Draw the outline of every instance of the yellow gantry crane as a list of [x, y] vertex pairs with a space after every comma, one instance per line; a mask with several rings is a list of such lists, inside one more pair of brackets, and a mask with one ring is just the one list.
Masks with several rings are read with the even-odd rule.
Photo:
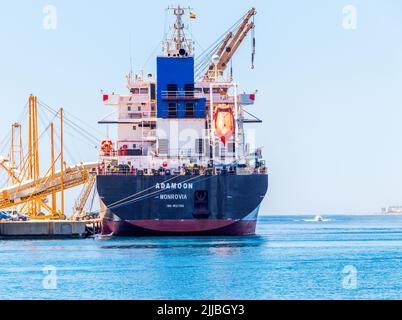
[[[22, 141], [22, 128], [21, 124], [17, 123], [12, 124], [11, 133], [11, 143], [10, 160], [11, 168], [12, 170], [16, 170], [17, 168], [21, 167], [24, 160], [23, 146]], [[20, 181], [16, 178], [14, 172], [10, 172], [11, 183], [14, 184]]]
[[87, 201], [95, 184], [96, 180], [96, 176], [91, 174], [81, 193], [75, 204], [74, 209], [74, 213], [72, 217], [73, 220], [75, 220], [83, 218], [84, 212], [84, 208]]
[[[256, 14], [255, 8], [251, 8], [248, 12], [245, 17], [235, 34], [231, 32], [226, 36], [218, 50], [215, 54], [215, 56], [219, 57], [219, 60], [211, 63], [209, 67], [204, 76], [204, 81], [209, 82], [216, 81], [218, 77], [223, 75], [230, 61], [249, 32], [254, 29], [255, 25], [252, 19]], [[253, 55], [254, 57], [254, 50]]]
[[[38, 111], [37, 97], [30, 95], [28, 103], [28, 150], [26, 156], [24, 156], [22, 145], [22, 130], [20, 124], [13, 124], [12, 129], [10, 160], [0, 156], [0, 165], [9, 175], [11, 186], [0, 190], [0, 211], [9, 210], [27, 214], [32, 219], [65, 219], [65, 198], [64, 194], [65, 190], [84, 184], [93, 179], [97, 167], [97, 163], [82, 163], [73, 167], [68, 167], [64, 161], [63, 142], [63, 122], [64, 110], [60, 109], [58, 114], [60, 121], [60, 152], [55, 155], [54, 123], [50, 123], [50, 142], [51, 152], [50, 157], [51, 163], [45, 174], [41, 175], [40, 168], [38, 121], [37, 123]], [[51, 205], [48, 204], [48, 197], [51, 197]], [[57, 202], [58, 194], [60, 201], [60, 208]], [[59, 168], [56, 170], [57, 163]]]

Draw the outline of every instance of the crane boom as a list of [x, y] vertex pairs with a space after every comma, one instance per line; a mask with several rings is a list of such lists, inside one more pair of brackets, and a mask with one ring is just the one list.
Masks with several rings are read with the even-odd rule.
[[241, 44], [251, 29], [254, 28], [254, 23], [249, 23], [246, 28], [239, 38], [237, 42], [235, 43], [231, 49], [218, 65], [218, 69], [223, 75], [223, 72], [225, 69], [228, 63], [232, 58], [235, 53], [238, 49]]
[[222, 43], [221, 47], [219, 49], [216, 54], [217, 55], [220, 57], [222, 54], [228, 43], [231, 38], [232, 38], [233, 34], [231, 31], [226, 37]]
[[[229, 32], [227, 36], [226, 36], [218, 50], [215, 55], [219, 57], [221, 57], [222, 54], [227, 46], [227, 45], [231, 38], [232, 38], [233, 34], [232, 32]], [[214, 72], [215, 64], [211, 62], [207, 70], [208, 70], [204, 77], [204, 81], [208, 81], [210, 73], [210, 72]]]
[[256, 13], [255, 8], [251, 8], [253, 9], [250, 9], [242, 23], [236, 33], [228, 47], [229, 48], [233, 47], [236, 42], [237, 42], [250, 20], [255, 14]]
[[250, 22], [251, 19], [256, 13], [255, 7], [249, 10], [234, 36], [232, 32], [229, 33], [223, 42], [216, 55], [219, 56], [219, 60], [216, 64], [212, 63], [209, 67], [204, 77], [204, 81], [211, 81], [215, 80], [216, 75], [222, 76], [228, 64], [249, 32], [255, 27], [254, 22]]

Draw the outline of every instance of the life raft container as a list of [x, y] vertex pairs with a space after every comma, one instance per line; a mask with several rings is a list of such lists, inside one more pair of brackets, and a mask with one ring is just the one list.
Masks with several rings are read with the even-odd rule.
[[215, 107], [214, 114], [214, 118], [215, 132], [225, 146], [228, 139], [233, 136], [235, 130], [234, 125], [234, 115], [232, 107], [228, 105], [220, 104]]

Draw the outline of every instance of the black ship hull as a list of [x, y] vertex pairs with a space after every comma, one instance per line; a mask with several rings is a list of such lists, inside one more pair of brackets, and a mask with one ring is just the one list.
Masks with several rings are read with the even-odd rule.
[[97, 177], [97, 187], [101, 203], [101, 212], [103, 217], [102, 230], [103, 234], [118, 236], [188, 236], [209, 235], [232, 236], [255, 234], [260, 205], [268, 190], [268, 176], [260, 174], [250, 175], [228, 175], [194, 176], [163, 176], [101, 175]]

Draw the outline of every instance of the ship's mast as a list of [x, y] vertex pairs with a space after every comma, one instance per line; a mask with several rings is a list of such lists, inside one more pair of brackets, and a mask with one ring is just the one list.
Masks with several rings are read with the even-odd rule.
[[180, 50], [182, 47], [182, 35], [184, 27], [183, 23], [182, 22], [182, 17], [184, 14], [184, 10], [180, 8], [180, 6], [177, 7], [179, 8], [174, 9], [174, 14], [176, 17], [176, 22], [174, 26], [174, 27], [176, 31], [176, 36], [175, 40], [176, 44], [176, 50]]
[[183, 8], [179, 6], [175, 7], [168, 7], [168, 10], [172, 10], [174, 15], [176, 16], [176, 21], [173, 27], [174, 29], [172, 34], [170, 38], [166, 39], [165, 44], [164, 51], [167, 56], [188, 56], [193, 54], [193, 45], [191, 40], [186, 37], [185, 30], [185, 26], [183, 22], [182, 23], [182, 18], [186, 11], [190, 11], [193, 10], [189, 7]]

